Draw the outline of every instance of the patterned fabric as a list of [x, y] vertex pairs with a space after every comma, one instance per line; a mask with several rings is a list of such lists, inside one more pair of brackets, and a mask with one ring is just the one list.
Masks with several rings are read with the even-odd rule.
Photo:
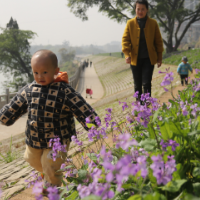
[[189, 71], [189, 69], [192, 73], [192, 68], [189, 63], [184, 64], [183, 62], [181, 63], [180, 63], [177, 69], [177, 72], [182, 75], [187, 75]]
[[34, 148], [41, 149], [45, 148], [49, 148], [49, 140], [55, 136], [55, 135], [61, 137], [61, 143], [63, 139], [70, 139], [71, 142], [71, 136], [76, 134], [75, 128], [75, 124], [73, 116], [79, 121], [86, 130], [88, 130], [85, 124], [85, 120], [88, 116], [92, 123], [96, 124], [94, 120], [97, 115], [89, 104], [88, 105], [81, 95], [74, 90], [71, 86], [66, 83], [62, 82], [58, 82], [45, 86], [38, 84], [34, 81], [32, 84], [27, 85], [18, 92], [16, 96], [14, 96], [10, 103], [4, 106], [0, 111], [0, 120], [3, 124], [8, 126], [13, 124], [17, 119], [28, 111], [28, 118], [25, 132], [26, 136], [26, 144]]

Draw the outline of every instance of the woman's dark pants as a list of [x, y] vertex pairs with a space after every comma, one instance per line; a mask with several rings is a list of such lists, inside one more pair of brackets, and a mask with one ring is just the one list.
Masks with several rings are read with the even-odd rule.
[[[139, 91], [139, 96], [143, 93], [149, 93], [150, 93], [150, 97], [151, 95], [151, 84], [154, 67], [154, 65], [151, 65], [150, 59], [149, 58], [145, 58], [143, 59], [138, 59], [137, 64], [137, 66], [135, 66], [131, 65], [131, 68], [133, 76], [135, 92], [138, 91]], [[142, 86], [143, 88], [143, 92], [142, 91]]]

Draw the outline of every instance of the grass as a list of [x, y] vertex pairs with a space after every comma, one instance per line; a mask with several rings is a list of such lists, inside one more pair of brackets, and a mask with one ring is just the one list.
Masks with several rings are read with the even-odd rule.
[[183, 56], [187, 56], [188, 60], [188, 61], [192, 66], [193, 67], [197, 68], [199, 64], [197, 63], [200, 63], [200, 49], [193, 49], [195, 50], [190, 49], [192, 50], [183, 51], [177, 54], [177, 53], [173, 55], [173, 54], [169, 57], [165, 59], [163, 59], [163, 63], [168, 64], [178, 65], [177, 66], [181, 63], [181, 60]]
[[[179, 50], [176, 52], [168, 53], [167, 54], [165, 50], [163, 53], [163, 63], [166, 64], [178, 65], [177, 66], [181, 63], [181, 60], [183, 56], [187, 56], [188, 59], [190, 64], [192, 64], [196, 68], [200, 62], [200, 49], [189, 49], [191, 50], [183, 51]], [[111, 57], [113, 57], [122, 58], [121, 53], [122, 52], [114, 52], [116, 53], [111, 53]], [[110, 53], [104, 53], [102, 54], [97, 54], [97, 56], [110, 56]]]
[[1, 152], [0, 154], [0, 158], [1, 156], [0, 161], [2, 161], [8, 163], [9, 163], [18, 158], [18, 153], [17, 152], [13, 152], [12, 149], [12, 135], [11, 137], [10, 144], [8, 152], [7, 151], [5, 155], [4, 156]]

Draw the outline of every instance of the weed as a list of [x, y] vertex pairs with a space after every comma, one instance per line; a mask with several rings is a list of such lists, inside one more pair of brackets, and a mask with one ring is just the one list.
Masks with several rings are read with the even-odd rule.
[[28, 167], [29, 167], [29, 164], [23, 164], [25, 165], [21, 166], [21, 169]]
[[1, 152], [0, 155], [0, 157], [3, 159], [0, 159], [0, 161], [7, 162], [5, 163], [10, 163], [11, 162], [17, 158], [18, 158], [17, 153], [18, 152], [13, 152], [12, 149], [12, 135], [11, 137], [10, 146], [8, 152], [7, 151], [5, 155], [4, 156]]

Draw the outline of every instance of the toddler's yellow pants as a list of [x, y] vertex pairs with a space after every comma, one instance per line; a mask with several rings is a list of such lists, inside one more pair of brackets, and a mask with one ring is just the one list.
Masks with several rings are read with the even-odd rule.
[[61, 186], [62, 182], [62, 172], [57, 172], [60, 168], [63, 163], [64, 163], [67, 156], [67, 153], [69, 149], [70, 143], [70, 141], [67, 141], [66, 153], [61, 152], [59, 156], [58, 154], [55, 161], [53, 161], [52, 154], [53, 153], [52, 149], [36, 149], [26, 145], [26, 149], [24, 155], [24, 159], [36, 170], [42, 173], [44, 173], [44, 186], [48, 186], [46, 185], [50, 184], [50, 186]]

